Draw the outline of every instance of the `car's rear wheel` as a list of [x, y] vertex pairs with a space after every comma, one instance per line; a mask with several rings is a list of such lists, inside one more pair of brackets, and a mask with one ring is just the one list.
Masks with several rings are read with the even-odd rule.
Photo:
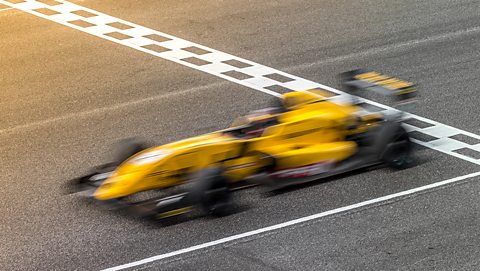
[[396, 169], [404, 169], [408, 167], [411, 163], [412, 142], [411, 142], [408, 134], [404, 128], [400, 127], [398, 132], [395, 138], [392, 142], [387, 145], [383, 157], [383, 161], [389, 166]]

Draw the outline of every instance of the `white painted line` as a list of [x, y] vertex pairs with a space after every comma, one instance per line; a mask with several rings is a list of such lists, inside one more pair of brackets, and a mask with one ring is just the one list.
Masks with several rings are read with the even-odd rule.
[[14, 9], [11, 7], [7, 8], [0, 9], [0, 11], [5, 11]]
[[[61, 5], [50, 6], [36, 0], [28, 0], [22, 3], [16, 4], [1, 0], [0, 3], [13, 7], [34, 15], [125, 46], [198, 70], [205, 72], [238, 84], [275, 96], [282, 95], [269, 89], [273, 84], [294, 91], [307, 91], [313, 88], [320, 88], [338, 94], [332, 101], [341, 103], [347, 99], [348, 95], [342, 91], [293, 75], [244, 59], [198, 44], [129, 22], [62, 0], [57, 0]], [[431, 127], [424, 129], [419, 127], [411, 126], [411, 131], [434, 136], [440, 140], [433, 144], [418, 139], [414, 141], [419, 144], [458, 158], [480, 165], [480, 160], [455, 152], [457, 147], [465, 146], [472, 151], [476, 151], [474, 146], [455, 143], [448, 137], [458, 135], [468, 136], [480, 140], [480, 136], [431, 120], [412, 114], [406, 114], [407, 117], [430, 124]], [[427, 38], [399, 44], [397, 48], [414, 45], [424, 42], [434, 40], [452, 38], [456, 36], [478, 31], [480, 27], [475, 27], [466, 30]], [[242, 80], [228, 76], [225, 72], [229, 69], [253, 76], [250, 78]], [[289, 77], [291, 81], [284, 83], [263, 76], [269, 74], [279, 74]], [[391, 107], [361, 98], [359, 100], [367, 104], [386, 110], [397, 111]], [[72, 21], [81, 17], [76, 15], [77, 11], [89, 12], [91, 16], [80, 19], [84, 22]], [[108, 25], [110, 23], [119, 23], [127, 25], [132, 28], [124, 30]], [[199, 54], [185, 50], [189, 46], [206, 52]], [[241, 63], [243, 67], [227, 64], [228, 61], [236, 61]], [[152, 44], [146, 44], [145, 38], [149, 38]], [[443, 146], [442, 142], [448, 143]], [[151, 35], [156, 37], [150, 39]]]
[[465, 175], [423, 186], [373, 199], [327, 211], [304, 217], [278, 224], [232, 236], [209, 242], [163, 254], [147, 258], [137, 261], [117, 266], [102, 270], [103, 271], [117, 271], [135, 267], [146, 264], [187, 253], [211, 247], [260, 234], [273, 231], [294, 225], [303, 223], [328, 216], [341, 213], [379, 203], [384, 203], [390, 200], [410, 195], [424, 191], [455, 183], [463, 180], [475, 177], [480, 176], [480, 172], [477, 172]]
[[362, 58], [384, 52], [388, 52], [421, 45], [425, 43], [437, 42], [475, 33], [480, 32], [480, 26], [476, 26], [465, 29], [462, 29], [457, 31], [440, 34], [419, 39], [410, 40], [405, 42], [398, 43], [377, 47], [371, 48], [367, 50], [353, 53], [345, 55], [322, 59], [317, 61], [312, 62], [303, 64], [298, 67], [300, 69], [312, 68], [316, 66], [324, 65], [328, 63], [332, 63], [345, 61], [351, 59]]
[[112, 105], [111, 106], [101, 107], [86, 111], [80, 112], [76, 112], [53, 118], [7, 128], [0, 130], [0, 137], [24, 130], [33, 129], [44, 126], [53, 124], [67, 120], [86, 118], [93, 115], [104, 114], [110, 111], [123, 110], [137, 106], [144, 106], [145, 103], [156, 102], [166, 98], [184, 95], [190, 95], [196, 92], [205, 91], [214, 88], [224, 86], [228, 83], [224, 81], [219, 81], [221, 82], [214, 83], [173, 92], [169, 92], [136, 100], [129, 101]]

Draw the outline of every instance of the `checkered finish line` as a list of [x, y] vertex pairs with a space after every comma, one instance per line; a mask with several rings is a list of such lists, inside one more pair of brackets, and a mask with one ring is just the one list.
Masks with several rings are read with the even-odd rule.
[[[277, 70], [272, 68], [176, 37], [126, 21], [62, 0], [0, 0], [0, 3], [46, 19], [113, 42], [168, 60], [208, 73], [245, 86], [271, 95], [278, 96], [285, 92], [292, 91], [305, 91], [313, 89], [321, 89], [330, 93], [332, 101], [341, 103], [347, 99], [349, 95], [336, 89]], [[421, 145], [459, 158], [480, 165], [480, 136], [412, 114], [406, 113], [406, 127], [414, 142]], [[362, 107], [368, 111], [398, 111], [391, 107], [368, 100], [359, 97]]]

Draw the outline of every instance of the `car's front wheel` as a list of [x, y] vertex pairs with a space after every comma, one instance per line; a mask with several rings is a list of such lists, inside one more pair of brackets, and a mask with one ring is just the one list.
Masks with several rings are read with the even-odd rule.
[[193, 178], [194, 186], [192, 193], [197, 199], [202, 210], [206, 215], [221, 216], [227, 215], [230, 211], [232, 206], [232, 198], [229, 179], [222, 174], [222, 169], [219, 167], [213, 167], [202, 170]]

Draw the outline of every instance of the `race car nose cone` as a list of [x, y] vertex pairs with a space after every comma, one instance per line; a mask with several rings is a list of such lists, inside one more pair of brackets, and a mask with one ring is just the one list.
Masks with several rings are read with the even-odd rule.
[[125, 183], [126, 179], [125, 177], [114, 177], [108, 179], [101, 185], [96, 190], [93, 195], [95, 199], [103, 201], [115, 199], [120, 197], [125, 196], [126, 187]]
[[94, 193], [94, 195], [93, 195], [96, 200], [104, 201], [108, 201], [113, 199], [118, 198], [118, 196], [106, 189], [102, 188], [98, 188]]

